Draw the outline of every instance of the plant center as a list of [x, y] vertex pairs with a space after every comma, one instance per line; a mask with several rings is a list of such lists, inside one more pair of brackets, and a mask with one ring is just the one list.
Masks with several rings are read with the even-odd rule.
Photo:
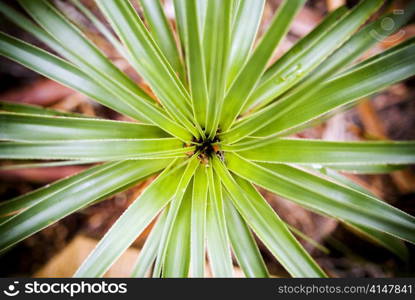
[[206, 138], [202, 138], [196, 141], [197, 143], [196, 149], [196, 153], [198, 153], [199, 158], [201, 162], [207, 164], [210, 158], [212, 158], [214, 154], [219, 155], [220, 155], [220, 153], [218, 145], [219, 139], [216, 137], [212, 139]]

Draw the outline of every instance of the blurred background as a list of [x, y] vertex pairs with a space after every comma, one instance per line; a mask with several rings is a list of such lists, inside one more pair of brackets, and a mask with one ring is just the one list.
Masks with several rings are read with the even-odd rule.
[[[99, 240], [128, 206], [152, 180], [151, 178], [129, 190], [68, 217], [25, 240], [0, 256], [0, 277], [30, 276], [39, 277], [70, 277]], [[269, 193], [261, 191], [272, 206], [284, 220], [302, 233], [298, 237], [306, 248], [331, 277], [398, 277], [415, 276], [415, 247], [407, 243], [411, 256], [410, 261], [405, 262], [390, 252], [366, 239], [337, 221], [311, 213], [292, 203]], [[415, 140], [415, 78], [411, 78], [367, 99], [363, 99], [354, 109], [340, 113], [323, 124], [299, 133], [299, 137], [333, 140]], [[88, 98], [4, 58], [0, 58], [0, 100], [30, 104], [65, 111], [81, 113], [90, 116], [126, 121], [126, 118], [92, 101]], [[0, 201], [6, 200], [81, 171], [91, 166], [85, 165], [26, 169], [13, 167], [13, 162], [3, 160], [0, 164]], [[385, 175], [369, 175], [347, 174], [348, 177], [387, 202], [415, 216], [415, 168], [411, 167]], [[294, 21], [289, 33], [275, 53], [276, 60], [299, 39], [312, 30], [324, 17], [327, 13], [344, 4], [352, 6], [359, 1], [333, 0], [309, 0]], [[144, 88], [149, 90], [127, 63], [98, 32], [85, 16], [64, 0], [52, 0], [55, 4], [95, 42], [120, 68], [126, 72]], [[105, 276], [128, 277], [150, 227], [133, 244]], [[361, 58], [367, 58], [415, 35], [415, 24], [413, 19], [396, 34], [381, 41]], [[0, 15], [0, 30], [4, 31], [50, 51], [46, 46], [27, 33], [20, 30]], [[271, 274], [278, 276], [289, 276], [261, 244], [260, 247]], [[277, 0], [267, 0], [260, 32], [264, 31], [281, 1]], [[402, 10], [409, 1], [389, 1], [379, 13], [394, 10]], [[164, 0], [165, 10], [174, 27], [174, 12], [171, 0]], [[83, 3], [105, 22], [93, 0], [84, 0]], [[16, 1], [5, 1], [17, 8]], [[235, 269], [235, 274], [242, 277], [242, 271]]]

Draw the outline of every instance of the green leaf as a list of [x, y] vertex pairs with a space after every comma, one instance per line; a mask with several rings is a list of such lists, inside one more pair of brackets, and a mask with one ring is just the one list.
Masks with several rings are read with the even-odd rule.
[[407, 47], [408, 46], [413, 45], [414, 41], [414, 37], [411, 37], [396, 45], [387, 49], [384, 51], [370, 57], [343, 70], [328, 80], [331, 80], [342, 75], [353, 71], [367, 66], [375, 62], [380, 61], [386, 57], [394, 53]]
[[192, 206], [191, 219], [191, 271], [190, 273], [192, 277], [204, 277], [205, 257], [206, 223], [206, 213], [208, 189], [208, 181], [205, 167], [201, 163], [195, 174], [193, 184]]
[[[291, 275], [297, 277], [325, 277], [324, 273], [320, 268], [291, 233], [284, 223], [276, 214], [266, 201], [256, 190], [250, 183], [238, 177], [234, 178], [225, 167], [218, 159], [214, 159], [214, 168], [220, 177], [232, 200], [234, 205], [245, 220], [270, 251]], [[230, 158], [237, 157], [233, 155], [226, 154], [227, 164], [233, 166], [234, 159], [229, 163]], [[251, 171], [251, 166], [247, 171]]]
[[224, 201], [225, 205], [225, 212], [227, 225], [232, 248], [239, 265], [240, 265], [246, 277], [254, 277], [265, 278], [269, 276], [266, 266], [253, 236], [247, 225], [232, 203], [230, 196], [225, 193]]
[[182, 42], [186, 55], [186, 63], [192, 101], [195, 117], [198, 123], [203, 129], [206, 125], [208, 104], [208, 94], [206, 73], [206, 69], [202, 44], [202, 40], [203, 34], [200, 30], [201, 26], [199, 23], [200, 19], [198, 7], [196, 1], [192, 1], [174, 0], [175, 13], [182, 17], [179, 19], [182, 21], [180, 34]]
[[164, 13], [163, 8], [159, 0], [139, 0], [142, 8], [148, 25], [153, 38], [174, 70], [178, 74], [180, 78], [185, 79], [184, 69], [178, 49], [176, 43], [173, 33], [172, 29], [167, 18]]
[[[140, 113], [132, 111], [130, 107], [122, 102], [113, 100], [117, 98], [111, 91], [103, 92], [104, 89], [99, 84], [86, 74], [67, 62], [61, 60], [46, 52], [15, 39], [11, 39], [1, 36], [5, 41], [9, 43], [2, 54], [48, 77], [83, 93], [103, 104], [113, 109], [138, 120], [147, 121], [148, 119]], [[21, 28], [33, 35], [64, 57], [73, 61], [78, 61], [77, 57], [60, 44], [54, 37], [25, 16], [4, 3], [0, 3], [0, 12], [12, 22]], [[20, 51], [16, 54], [12, 47], [18, 47]], [[40, 62], [41, 58], [46, 61]], [[49, 66], [51, 62], [53, 66]], [[27, 52], [22, 54], [21, 52]]]
[[261, 19], [265, 2], [264, 0], [243, 0], [237, 2], [238, 4], [234, 10], [234, 17], [232, 25], [231, 46], [228, 59], [229, 71], [227, 77], [227, 88], [229, 88], [240, 71], [243, 67], [250, 56]]
[[[411, 44], [404, 48], [401, 48], [387, 56], [361, 68], [358, 67], [351, 72], [346, 73], [327, 82], [317, 95], [313, 95], [306, 97], [299, 103], [292, 107], [283, 107], [284, 115], [277, 120], [280, 125], [276, 128], [273, 126], [267, 127], [274, 132], [279, 131], [279, 127], [285, 130], [292, 130], [306, 122], [340, 107], [353, 104], [358, 100], [381, 90], [395, 83], [403, 80], [415, 74], [415, 39], [413, 39]], [[262, 129], [257, 135], [263, 135], [268, 130]], [[296, 116], [289, 118], [292, 120], [288, 121], [287, 115]], [[287, 104], [289, 102], [280, 102]]]
[[207, 225], [206, 229], [207, 239], [207, 250], [212, 273], [214, 277], [233, 277], [233, 265], [232, 261], [230, 243], [228, 235], [228, 231], [225, 219], [221, 183], [218, 177], [214, 175], [211, 165], [207, 169], [207, 174], [209, 186], [209, 194], [207, 210]]
[[356, 224], [361, 225], [384, 232], [414, 243], [415, 241], [415, 218], [394, 207], [366, 194], [354, 190], [326, 179], [287, 165], [267, 164], [256, 164], [248, 161], [234, 154], [227, 153], [227, 165], [229, 169], [240, 176], [284, 197], [291, 200], [304, 207], [318, 213]]
[[255, 49], [252, 55], [234, 81], [225, 97], [221, 118], [221, 126], [222, 131], [228, 130], [241, 111], [248, 97], [259, 81], [265, 70], [267, 64], [279, 43], [286, 34], [293, 19], [296, 14], [305, 2], [305, 0], [285, 0], [274, 17], [268, 29]]
[[[176, 24], [178, 28], [179, 36], [182, 47], [182, 50], [185, 49], [187, 44], [188, 44], [187, 35], [185, 32], [186, 28], [186, 21], [185, 16], [187, 1], [181, 0], [175, 0], [173, 1], [175, 12]], [[201, 40], [204, 30], [208, 0], [196, 0], [197, 13], [199, 32], [201, 36]]]
[[90, 118], [87, 116], [82, 114], [67, 112], [46, 108], [40, 106], [27, 104], [16, 103], [14, 102], [0, 101], [0, 111], [15, 113], [29, 114], [33, 115], [48, 116], [58, 116], [67, 117], [86, 118]]
[[0, 54], [13, 60], [35, 71], [60, 83], [76, 90], [92, 98], [102, 104], [133, 118], [137, 118], [142, 116], [138, 112], [122, 102], [114, 100], [113, 96], [105, 92], [100, 85], [96, 83], [85, 74], [73, 65], [49, 53], [31, 45], [0, 32]]
[[[100, 84], [101, 93], [109, 93], [106, 97], [111, 97], [113, 103], [115, 98], [119, 98], [138, 113], [140, 114], [139, 120], [149, 120], [154, 123], [165, 129], [170, 128], [168, 132], [177, 131], [173, 135], [182, 137], [187, 136], [184, 140], [189, 139], [189, 133], [179, 126], [167, 118], [164, 112], [156, 106], [154, 101], [134, 82], [112, 64], [80, 31], [67, 20], [49, 3], [43, 0], [35, 1], [20, 0], [19, 2], [37, 22], [49, 32], [70, 54], [69, 59], [78, 66], [91, 78], [92, 78]], [[67, 40], [71, 40], [71, 46], [68, 46]]]
[[61, 83], [82, 93], [92, 98], [100, 103], [117, 111], [133, 118], [141, 120], [148, 120], [175, 136], [187, 141], [191, 140], [190, 134], [183, 128], [165, 116], [161, 110], [149, 102], [140, 102], [130, 94], [126, 97], [129, 99], [127, 103], [120, 101], [113, 95], [113, 91], [108, 91], [108, 87], [105, 87], [95, 82], [87, 75], [71, 64], [57, 57], [38, 48], [0, 32], [0, 54], [18, 62], [23, 65], [43, 75]]
[[400, 164], [415, 164], [415, 142], [393, 142], [387, 141], [383, 142], [345, 142], [299, 139], [283, 139], [271, 138], [259, 140], [255, 139], [233, 145], [220, 147], [225, 151], [234, 151], [243, 157], [249, 160], [261, 162], [278, 163], [312, 164], [331, 165], [371, 165]]
[[[183, 51], [188, 43], [187, 39], [186, 28], [186, 19], [185, 13], [186, 9], [185, 4], [186, 6], [186, 1], [173, 0], [175, 19], [177, 31], [180, 40], [181, 50], [182, 55], [185, 56]], [[205, 4], [206, 0], [201, 0], [203, 1], [198, 1], [197, 4]], [[205, 6], [201, 5], [198, 5], [198, 8], [202, 9]], [[203, 32], [201, 28], [201, 26], [199, 26], [199, 32]], [[201, 14], [200, 12], [199, 17]]]
[[[147, 101], [152, 102], [151, 98], [135, 83], [107, 59], [95, 45], [84, 36], [81, 31], [72, 24], [48, 2], [44, 0], [35, 1], [27, 0], [19, 0], [19, 2], [25, 9], [66, 51], [70, 53], [68, 59], [77, 65], [91, 77], [107, 84], [117, 90], [127, 90], [141, 101]], [[71, 41], [70, 46], [67, 41]]]
[[350, 223], [346, 223], [347, 227], [353, 231], [359, 233], [359, 234], [380, 246], [381, 246], [390, 251], [396, 255], [403, 261], [407, 263], [409, 258], [409, 254], [408, 249], [405, 245], [404, 242], [392, 236], [364, 226], [352, 224]]
[[285, 222], [285, 223], [287, 227], [292, 233], [305, 241], [314, 247], [318, 249], [326, 254], [330, 254], [330, 250], [316, 241], [312, 238], [305, 234], [304, 233], [293, 226]]
[[207, 8], [208, 4], [208, 0], [197, 0], [196, 3], [198, 11], [198, 16], [199, 20], [198, 25], [199, 23], [199, 30], [203, 35], [205, 25], [206, 23]]
[[[106, 83], [111, 83], [111, 86], [117, 86], [127, 89], [136, 95], [151, 102], [151, 98], [135, 83], [126, 75], [121, 71], [107, 58], [101, 52], [83, 33], [65, 18], [52, 4], [45, 0], [34, 1], [28, 0], [18, 0], [22, 7], [32, 16], [34, 20], [50, 34], [70, 55], [69, 59], [92, 77], [94, 76], [101, 81], [105, 80]], [[71, 41], [70, 46], [67, 41]]]
[[[174, 276], [187, 276], [189, 270], [187, 270], [186, 274], [180, 273], [175, 273], [175, 270], [168, 269], [173, 273], [165, 273], [163, 266], [165, 263], [169, 264], [172, 262], [165, 262], [171, 259], [170, 257], [166, 256], [167, 246], [169, 243], [171, 235], [183, 198], [185, 195], [188, 186], [198, 166], [199, 162], [197, 156], [193, 156], [188, 162], [186, 168], [180, 177], [180, 180], [176, 186], [177, 186], [174, 196], [169, 206], [169, 209], [158, 248], [156, 262], [153, 271], [153, 277], [160, 277], [161, 274], [165, 277]], [[178, 270], [179, 272], [184, 271], [182, 270]], [[161, 273], [163, 268], [163, 275]]]
[[[376, 44], [385, 39], [391, 35], [408, 22], [415, 12], [415, 4], [413, 3], [406, 7], [403, 14], [391, 13], [384, 15], [366, 26], [354, 35], [321, 65], [305, 82], [302, 82], [301, 89], [302, 90], [309, 88], [327, 78], [328, 78], [354, 61]], [[394, 26], [385, 26], [385, 24], [390, 22]], [[305, 94], [297, 94], [297, 98], [304, 95]]]
[[218, 0], [209, 0], [207, 7], [206, 21], [210, 26], [205, 26], [204, 39], [204, 50], [209, 97], [206, 125], [207, 132], [212, 140], [216, 135], [225, 94], [227, 74], [228, 72], [228, 59], [230, 47], [233, 0], [224, 1]]
[[168, 210], [165, 208], [158, 218], [156, 223], [149, 234], [145, 242], [143, 247], [141, 248], [137, 262], [134, 267], [132, 272], [131, 277], [145, 277], [147, 272], [149, 271], [156, 258], [157, 250], [158, 246], [164, 226]]
[[9, 200], [0, 202], [0, 216], [9, 215], [14, 214], [55, 195], [63, 191], [69, 187], [74, 186], [79, 183], [88, 178], [92, 174], [106, 169], [110, 167], [115, 164], [112, 162], [90, 168], [73, 176], [68, 177], [55, 182], [50, 185], [45, 186], [28, 193]]
[[[305, 97], [310, 97], [318, 94], [323, 85], [319, 84], [355, 60], [372, 46], [393, 33], [408, 21], [415, 11], [415, 5], [410, 5], [403, 14], [399, 14], [391, 13], [384, 16], [371, 23], [354, 35], [338, 50], [321, 65], [308, 77], [304, 80], [294, 89], [277, 101], [285, 101], [294, 103], [298, 102], [301, 103], [301, 99]], [[392, 22], [393, 26], [389, 27], [384, 24], [388, 22]], [[266, 104], [266, 101], [260, 104]], [[255, 100], [260, 101], [260, 99]]]
[[82, 2], [78, 0], [70, 0], [76, 7], [78, 9], [91, 21], [98, 30], [114, 47], [119, 53], [125, 57], [128, 55], [124, 47], [110, 30], [94, 15], [94, 13], [82, 4]]
[[311, 95], [311, 98], [305, 97], [299, 102], [294, 103], [286, 101], [279, 101], [252, 115], [240, 123], [228, 132], [222, 135], [222, 139], [227, 143], [235, 142], [248, 135], [254, 133], [253, 136], [261, 136], [282, 135], [287, 132], [290, 132], [335, 109], [346, 105], [350, 105], [357, 100], [381, 90], [388, 86], [407, 78], [415, 74], [415, 38], [411, 43], [403, 48], [399, 48], [392, 53], [382, 58], [360, 68], [359, 67], [353, 70], [324, 83], [322, 88], [317, 95]]
[[[385, 233], [360, 225], [349, 223], [345, 223], [346, 227], [357, 233], [383, 247], [395, 254], [404, 261], [408, 261], [408, 250], [404, 243], [399, 239]], [[321, 169], [320, 172], [328, 176], [333, 179], [337, 182], [357, 191], [358, 191], [372, 197], [375, 195], [371, 192], [347, 177], [335, 171], [328, 169]]]
[[[258, 87], [258, 89], [269, 79], [274, 77], [279, 72], [298, 60], [322, 38], [334, 25], [338, 23], [341, 19], [348, 11], [347, 7], [342, 6], [330, 13], [330, 14], [308, 34], [293, 45], [286, 53], [276, 60], [267, 70], [262, 77]], [[255, 110], [267, 104], [264, 98], [265, 94], [258, 96], [261, 92], [257, 91], [251, 94], [244, 108], [245, 111], [251, 106], [256, 105]]]
[[[278, 72], [291, 64], [302, 57], [308, 51], [341, 20], [349, 11], [346, 6], [341, 6], [326, 16], [313, 30], [298, 41], [285, 53], [272, 64], [266, 71], [262, 77], [260, 83], [261, 84], [265, 82], [270, 78], [274, 76]], [[250, 97], [250, 99], [254, 97]]]
[[0, 159], [77, 159], [98, 161], [136, 159], [166, 158], [173, 157], [185, 157], [185, 153], [193, 151], [196, 147], [183, 147], [183, 143], [179, 140], [174, 138], [164, 138], [160, 139], [118, 139], [96, 140], [55, 141], [27, 142], [4, 142], [0, 143]]
[[75, 57], [70, 53], [72, 52], [66, 50], [55, 38], [46, 31], [31, 20], [25, 15], [17, 11], [10, 6], [2, 2], [0, 4], [0, 12], [11, 22], [15, 24], [24, 30], [31, 34], [38, 39], [43, 42], [55, 51], [64, 57], [68, 59]]
[[172, 118], [182, 124], [195, 136], [199, 136], [192, 121], [190, 98], [185, 88], [160, 50], [134, 9], [128, 1], [120, 0], [109, 0], [96, 2], [122, 41], [128, 51], [131, 64], [148, 83], [154, 92], [160, 100]]
[[210, 94], [214, 93], [214, 90], [217, 84], [221, 84], [216, 76], [221, 75], [219, 70], [225, 66], [223, 63], [229, 47], [229, 43], [232, 15], [232, 11], [234, 0], [224, 2], [219, 0], [210, 0], [206, 2], [206, 11], [205, 22], [209, 25], [204, 27], [204, 31], [200, 34], [202, 39], [204, 59], [206, 67], [206, 75]]
[[366, 194], [371, 197], [373, 197], [376, 195], [361, 185], [357, 183], [351, 179], [334, 170], [327, 168], [317, 168], [318, 169], [316, 171], [320, 172], [320, 173], [329, 177], [336, 181], [337, 183], [342, 184], [360, 192]]
[[21, 163], [7, 164], [0, 166], [0, 170], [15, 170], [22, 169], [37, 168], [58, 167], [63, 166], [82, 165], [86, 165], [95, 163], [95, 161], [85, 161], [74, 160], [71, 160], [67, 161], [60, 161], [46, 162], [24, 163], [26, 162]]
[[155, 161], [130, 161], [111, 163], [88, 170], [82, 173], [31, 193], [2, 204], [2, 213], [17, 209], [27, 208], [0, 225], [0, 233], [2, 237], [0, 241], [0, 249], [3, 250], [13, 245], [27, 237], [52, 224], [58, 220], [70, 214], [87, 206], [97, 200], [119, 191], [130, 184], [136, 182], [161, 169], [166, 165], [166, 161], [160, 160]]
[[361, 174], [383, 174], [388, 173], [406, 168], [408, 166], [402, 165], [390, 165], [386, 164], [380, 165], [331, 165], [329, 164], [326, 166], [331, 168], [331, 169], [340, 171], [348, 173]]
[[101, 277], [117, 259], [131, 244], [149, 224], [152, 220], [171, 199], [174, 195], [177, 186], [181, 177], [179, 176], [183, 171], [183, 167], [180, 165], [176, 167], [170, 165], [170, 167], [166, 168], [127, 209], [115, 223], [100, 241], [96, 247], [90, 254], [77, 271], [74, 276], [77, 277]]
[[322, 36], [311, 45], [298, 57], [286, 66], [277, 69], [271, 74], [267, 75], [268, 79], [259, 86], [252, 95], [251, 102], [269, 102], [276, 97], [282, 94], [301, 80], [323, 62], [334, 51], [351, 37], [354, 32], [358, 29], [371, 14], [377, 10], [384, 1], [382, 0], [364, 0], [332, 27]]
[[157, 127], [150, 125], [145, 125], [128, 122], [93, 119], [67, 117], [43, 116], [38, 116], [27, 114], [6, 113], [0, 112], [0, 140], [31, 141], [37, 141], [94, 140], [117, 139], [155, 139], [168, 137], [170, 136]]
[[192, 184], [189, 184], [186, 192], [183, 196], [180, 207], [171, 230], [170, 236], [166, 250], [165, 259], [163, 267], [163, 277], [188, 277], [189, 273], [190, 259], [190, 245], [191, 217], [192, 195]]

